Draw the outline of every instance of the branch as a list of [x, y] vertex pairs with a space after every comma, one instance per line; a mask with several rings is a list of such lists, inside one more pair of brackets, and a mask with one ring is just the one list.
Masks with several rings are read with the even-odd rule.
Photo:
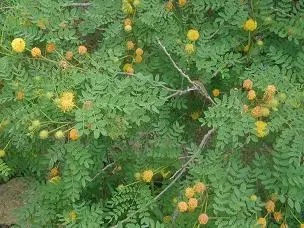
[[[172, 187], [183, 174], [187, 169], [189, 164], [199, 155], [201, 151], [205, 146], [207, 142], [207, 141], [211, 135], [215, 130], [214, 128], [208, 131], [208, 132], [203, 138], [195, 154], [193, 154], [189, 160], [183, 165], [179, 172], [168, 186], [164, 189], [156, 196], [154, 197], [152, 201], [143, 207], [139, 209], [130, 215], [125, 219], [119, 222], [120, 225], [127, 221], [146, 207], [150, 206], [150, 205], [156, 201], [168, 190]], [[114, 225], [116, 226], [112, 226], [112, 228], [118, 227], [118, 224]]]
[[157, 40], [157, 41], [159, 45], [164, 52], [170, 60], [174, 67], [181, 75], [183, 77], [187, 79], [189, 83], [193, 85], [193, 87], [200, 91], [202, 95], [206, 98], [213, 104], [215, 104], [215, 103], [208, 93], [204, 85], [200, 82], [196, 81], [192, 81], [188, 75], [178, 66], [169, 53], [166, 48], [161, 42], [158, 37]]
[[110, 167], [114, 165], [116, 163], [114, 162], [111, 163], [107, 165], [99, 172], [89, 181], [91, 182], [99, 176], [99, 175]]
[[88, 2], [86, 3], [69, 3], [64, 5], [64, 7], [87, 7], [93, 4]]

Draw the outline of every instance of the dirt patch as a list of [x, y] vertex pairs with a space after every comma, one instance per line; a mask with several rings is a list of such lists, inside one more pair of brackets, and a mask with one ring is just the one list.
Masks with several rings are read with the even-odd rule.
[[2, 224], [3, 225], [7, 225], [14, 224], [16, 223], [16, 219], [14, 215], [14, 210], [22, 206], [23, 205], [22, 198], [22, 193], [26, 190], [28, 189], [29, 184], [29, 180], [28, 180], [24, 178], [14, 178], [8, 182], [0, 185], [0, 228]]

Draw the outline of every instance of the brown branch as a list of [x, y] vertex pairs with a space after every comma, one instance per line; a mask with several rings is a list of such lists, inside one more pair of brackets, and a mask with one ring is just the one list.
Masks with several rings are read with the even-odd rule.
[[189, 83], [193, 85], [196, 89], [200, 91], [201, 94], [213, 104], [215, 104], [215, 103], [208, 93], [204, 85], [200, 82], [191, 80], [189, 76], [178, 66], [169, 53], [166, 48], [161, 42], [158, 37], [157, 40], [157, 41], [159, 45], [164, 52], [170, 60], [174, 67], [180, 74], [182, 77], [186, 78]]

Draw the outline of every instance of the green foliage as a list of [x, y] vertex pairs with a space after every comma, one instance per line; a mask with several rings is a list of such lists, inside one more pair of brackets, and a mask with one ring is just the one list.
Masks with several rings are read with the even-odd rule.
[[[0, 2], [0, 148], [6, 152], [0, 159], [0, 181], [6, 181], [15, 176], [31, 177], [36, 180], [29, 192], [24, 194], [25, 204], [17, 213], [18, 225], [24, 227], [199, 227], [199, 215], [205, 212], [209, 217], [207, 227], [259, 227], [256, 219], [265, 217], [268, 227], [280, 227], [283, 222], [290, 227], [297, 227], [304, 222], [304, 142], [303, 86], [304, 78], [304, 1], [274, 0], [255, 1], [233, 0], [187, 0], [182, 7], [183, 0], [60, 1], [5, 0]], [[203, 183], [206, 189], [191, 196], [198, 200], [198, 206], [192, 209], [184, 190], [198, 183]], [[245, 79], [251, 79], [256, 98], [249, 100], [247, 89], [242, 86]], [[25, 40], [25, 49], [18, 53], [11, 43], [16, 37]], [[273, 212], [265, 203], [270, 201], [275, 203], [274, 211], [283, 213], [283, 219], [277, 222]], [[191, 28], [197, 30], [200, 36], [197, 40], [186, 35]], [[256, 29], [252, 23], [246, 30], [244, 24], [250, 17], [258, 24]], [[41, 56], [33, 57], [30, 50], [35, 47], [41, 49]], [[178, 202], [188, 202], [187, 212], [181, 212]], [[142, 61], [136, 53], [137, 47], [143, 50]], [[185, 48], [187, 44], [194, 48], [191, 52]], [[219, 89], [219, 97], [211, 91]], [[262, 107], [265, 114], [256, 113]], [[51, 43], [56, 50], [49, 50]], [[81, 52], [81, 44], [87, 51]]]

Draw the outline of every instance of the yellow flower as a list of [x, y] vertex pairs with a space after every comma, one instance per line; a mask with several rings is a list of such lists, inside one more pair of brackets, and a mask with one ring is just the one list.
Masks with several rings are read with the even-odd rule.
[[60, 182], [61, 178], [60, 176], [56, 176], [52, 178], [48, 181], [54, 184], [56, 184]]
[[182, 7], [186, 5], [187, 1], [188, 0], [178, 0], [178, 3], [180, 7]]
[[39, 48], [35, 47], [31, 50], [31, 53], [32, 57], [36, 58], [41, 57], [41, 50]]
[[243, 84], [243, 88], [247, 90], [251, 90], [253, 86], [253, 82], [249, 79], [245, 79], [247, 80], [244, 80]]
[[259, 227], [265, 228], [267, 223], [265, 218], [262, 217], [258, 218], [257, 223], [257, 224], [261, 226]]
[[59, 99], [58, 106], [63, 112], [71, 111], [75, 106], [74, 99], [74, 94], [70, 92], [63, 92], [60, 97]]
[[193, 211], [197, 208], [198, 204], [198, 200], [195, 198], [191, 198], [188, 200], [188, 204], [189, 210]]
[[80, 45], [78, 48], [78, 53], [81, 55], [83, 55], [87, 53], [87, 47], [83, 45]]
[[131, 50], [134, 49], [135, 45], [134, 42], [130, 41], [127, 41], [126, 45], [127, 49], [127, 50]]
[[79, 138], [80, 137], [77, 129], [74, 128], [70, 130], [69, 134], [69, 138], [74, 141], [78, 140]]
[[1, 158], [5, 157], [6, 153], [4, 149], [3, 151], [1, 148], [0, 153], [0, 158]]
[[200, 182], [196, 183], [193, 187], [194, 191], [197, 193], [203, 193], [206, 189], [206, 185], [204, 183]]
[[220, 94], [220, 90], [218, 89], [214, 89], [212, 92], [212, 93], [214, 97], [218, 97]]
[[132, 26], [132, 20], [130, 18], [126, 18], [124, 21], [124, 25], [127, 26], [128, 25]]
[[138, 55], [136, 55], [134, 59], [135, 59], [135, 61], [137, 64], [141, 63], [143, 59], [142, 56]]
[[56, 45], [53, 43], [49, 43], [46, 45], [46, 49], [47, 53], [53, 53], [56, 49]]
[[186, 53], [190, 55], [194, 53], [195, 52], [195, 48], [193, 44], [186, 44], [184, 49]]
[[147, 183], [151, 182], [154, 174], [152, 170], [145, 170], [142, 174], [142, 180]]
[[188, 198], [192, 198], [194, 196], [195, 192], [193, 188], [189, 187], [185, 189], [185, 196]]
[[190, 115], [193, 120], [196, 120], [200, 117], [201, 113], [200, 111], [196, 111], [192, 113], [190, 114], [192, 115]]
[[207, 214], [203, 213], [201, 214], [200, 214], [198, 218], [199, 224], [200, 224], [204, 225], [208, 223], [209, 218]]
[[275, 203], [271, 200], [270, 200], [268, 201], [267, 201], [265, 205], [265, 209], [266, 209], [268, 213], [270, 213], [274, 212], [275, 207]]
[[200, 35], [198, 31], [194, 29], [190, 29], [187, 34], [187, 38], [191, 41], [197, 41], [199, 39]]
[[273, 216], [276, 222], [280, 222], [283, 218], [282, 213], [280, 212], [275, 212], [274, 211]]
[[13, 51], [20, 53], [24, 51], [25, 49], [25, 45], [26, 45], [25, 41], [21, 38], [15, 38], [11, 43], [11, 44]]
[[69, 215], [70, 220], [75, 221], [77, 217], [77, 213], [75, 211], [71, 211], [70, 210]]
[[254, 100], [256, 98], [256, 94], [254, 90], [250, 90], [248, 93], [247, 98], [250, 100]]
[[[255, 126], [256, 124], [256, 135], [259, 137], [266, 137], [264, 136], [268, 135], [269, 131], [267, 127], [267, 123], [263, 121], [256, 121]], [[272, 206], [270, 202], [269, 205], [267, 206], [270, 210]]]
[[257, 22], [251, 18], [247, 20], [244, 24], [243, 29], [246, 31], [251, 31], [251, 32], [255, 30], [256, 30], [257, 26]]
[[132, 74], [134, 73], [134, 70], [132, 64], [128, 64], [128, 63], [124, 65], [123, 70], [125, 73]]
[[132, 31], [132, 26], [130, 25], [125, 25], [124, 28], [125, 31], [128, 32]]
[[137, 48], [135, 52], [136, 54], [137, 55], [142, 56], [144, 52], [142, 48]]
[[254, 202], [257, 200], [257, 196], [254, 194], [250, 196], [250, 200]]
[[261, 106], [256, 106], [252, 109], [251, 113], [252, 117], [257, 118], [261, 116], [262, 116], [262, 111]]
[[188, 210], [188, 206], [186, 202], [183, 201], [178, 203], [178, 208], [179, 212], [186, 212]]

